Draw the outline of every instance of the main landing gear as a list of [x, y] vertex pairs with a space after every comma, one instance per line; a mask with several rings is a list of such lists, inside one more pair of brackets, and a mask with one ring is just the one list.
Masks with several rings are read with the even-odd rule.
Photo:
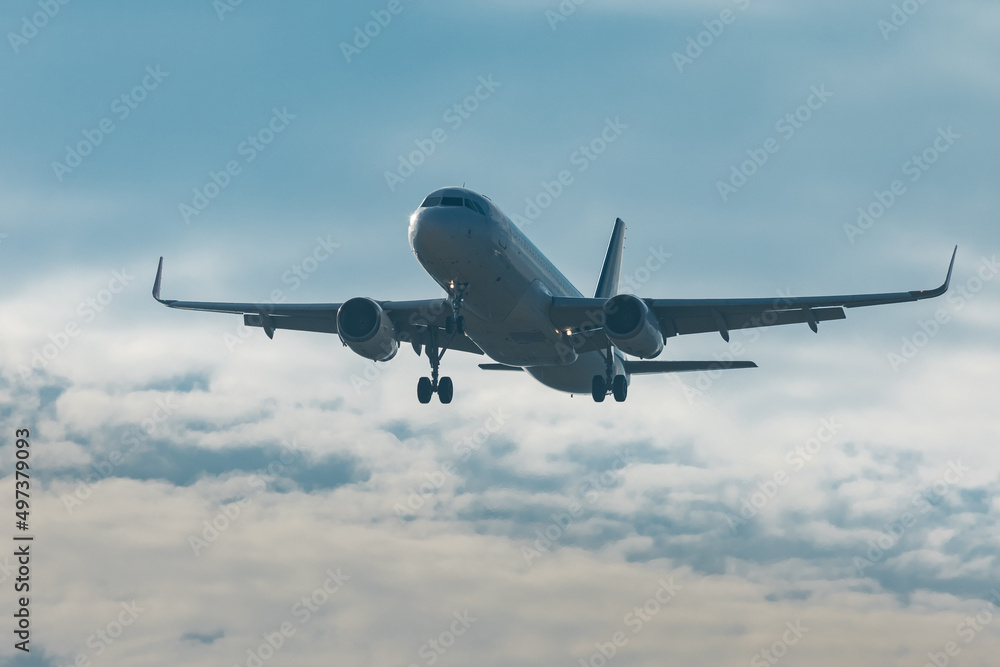
[[627, 380], [625, 375], [614, 375], [614, 358], [611, 346], [609, 345], [606, 351], [605, 357], [606, 363], [605, 376], [595, 375], [592, 381], [592, 396], [595, 402], [603, 402], [608, 392], [609, 386], [616, 402], [623, 402], [626, 400], [628, 387]]
[[[439, 347], [437, 338], [439, 329], [430, 326], [426, 330], [426, 345], [414, 342], [414, 350], [419, 356], [424, 350], [431, 366], [431, 377], [422, 377], [418, 380], [417, 391], [418, 400], [422, 405], [430, 402], [433, 394], [437, 393], [441, 404], [447, 404], [452, 401], [454, 390], [453, 383], [450, 377], [439, 377], [440, 361], [443, 357], [445, 350]], [[445, 323], [445, 333], [449, 336], [457, 334], [461, 336], [465, 334], [465, 325], [464, 318], [461, 314], [461, 310], [468, 287], [468, 283], [457, 283], [451, 282], [449, 291], [452, 314], [447, 317]]]
[[447, 404], [451, 402], [454, 392], [453, 383], [450, 377], [439, 377], [440, 361], [444, 353], [436, 344], [436, 336], [432, 333], [432, 342], [425, 346], [424, 350], [431, 364], [431, 377], [422, 377], [418, 380], [417, 389], [418, 401], [422, 404], [429, 403], [433, 394], [437, 393], [442, 404]]

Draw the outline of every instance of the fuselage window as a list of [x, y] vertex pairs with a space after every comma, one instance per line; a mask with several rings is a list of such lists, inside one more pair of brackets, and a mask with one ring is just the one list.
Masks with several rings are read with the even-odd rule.
[[441, 197], [427, 197], [421, 205], [421, 207], [433, 207], [439, 205], [441, 201]]
[[460, 197], [442, 197], [441, 204], [443, 206], [463, 206], [463, 199]]

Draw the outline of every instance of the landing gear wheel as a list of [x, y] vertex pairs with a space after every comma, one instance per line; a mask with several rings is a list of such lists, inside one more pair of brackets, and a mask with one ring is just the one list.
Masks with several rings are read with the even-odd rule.
[[417, 390], [418, 401], [422, 404], [426, 404], [430, 402], [434, 389], [430, 378], [426, 377], [422, 377], [418, 379]]
[[429, 329], [421, 347], [431, 364], [431, 377], [421, 377], [418, 382], [417, 393], [419, 402], [423, 404], [429, 403], [434, 393], [438, 393], [441, 403], [446, 404], [451, 402], [453, 395], [453, 385], [451, 379], [447, 377], [439, 377], [440, 361], [444, 354], [445, 350], [439, 348], [437, 340], [437, 329]]
[[592, 382], [592, 395], [595, 402], [603, 402], [607, 392], [606, 384], [603, 376], [595, 375]]
[[449, 335], [453, 334], [456, 330], [456, 323], [455, 318], [451, 316], [447, 316], [445, 322], [445, 334]]
[[456, 332], [460, 335], [464, 335], [465, 331], [465, 325], [464, 316], [458, 316], [455, 321], [455, 326]]
[[614, 377], [612, 384], [612, 392], [616, 402], [625, 402], [627, 395], [627, 383], [625, 375], [618, 375]]
[[453, 384], [450, 377], [445, 376], [440, 379], [437, 389], [439, 399], [442, 404], [447, 404], [451, 402], [453, 395]]

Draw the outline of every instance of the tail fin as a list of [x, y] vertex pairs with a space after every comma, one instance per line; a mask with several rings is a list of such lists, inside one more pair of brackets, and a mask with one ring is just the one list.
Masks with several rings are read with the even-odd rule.
[[609, 298], [618, 294], [620, 273], [621, 269], [624, 245], [625, 229], [625, 223], [618, 217], [615, 224], [594, 298]]

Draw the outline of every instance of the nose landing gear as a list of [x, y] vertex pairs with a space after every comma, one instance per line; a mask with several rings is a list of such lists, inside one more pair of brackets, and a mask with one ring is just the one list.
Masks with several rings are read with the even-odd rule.
[[455, 333], [462, 335], [465, 333], [465, 325], [464, 318], [460, 313], [464, 300], [465, 293], [468, 291], [469, 283], [458, 283], [450, 282], [450, 299], [452, 307], [452, 315], [446, 318], [445, 326], [445, 330], [448, 335]]

